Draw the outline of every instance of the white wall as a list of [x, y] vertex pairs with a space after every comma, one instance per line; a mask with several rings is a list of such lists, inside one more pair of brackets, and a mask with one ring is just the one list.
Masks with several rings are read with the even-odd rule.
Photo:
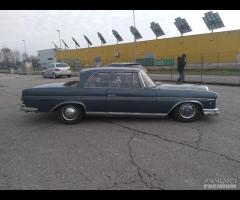
[[38, 53], [39, 63], [43, 66], [48, 66], [50, 63], [57, 62], [56, 57], [56, 49], [47, 49], [43, 50], [39, 50]]

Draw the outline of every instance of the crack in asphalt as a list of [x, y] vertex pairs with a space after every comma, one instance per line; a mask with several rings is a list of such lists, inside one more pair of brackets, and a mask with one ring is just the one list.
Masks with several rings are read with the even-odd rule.
[[[136, 136], [140, 134], [137, 133], [133, 135], [128, 142], [128, 150], [130, 151], [128, 151], [130, 158], [130, 160], [131, 164], [137, 168], [137, 172], [138, 176], [139, 177], [141, 182], [148, 188], [152, 190], [153, 189], [159, 189], [164, 190], [164, 189], [158, 186], [153, 185], [151, 182], [147, 182], [144, 177], [144, 174], [148, 176], [150, 178], [152, 178], [152, 175], [148, 172], [146, 172], [148, 171], [143, 169], [134, 161], [134, 157], [133, 155], [131, 143]], [[156, 181], [155, 177], [154, 178]]]
[[[109, 123], [114, 124], [125, 129], [136, 132], [143, 135], [146, 135], [150, 136], [155, 137], [166, 142], [173, 143], [180, 145], [183, 145], [189, 148], [194, 149], [200, 151], [206, 152], [217, 155], [221, 157], [223, 157], [228, 160], [234, 162], [238, 164], [240, 164], [240, 161], [236, 159], [232, 158], [227, 155], [206, 149], [198, 147], [193, 145], [178, 141], [173, 140], [151, 133], [136, 129], [120, 124], [112, 121], [108, 121]], [[202, 140], [200, 139], [199, 139], [200, 141]]]
[[196, 143], [196, 147], [199, 148], [200, 148], [200, 143], [202, 142], [203, 132], [199, 129], [196, 127], [189, 127], [192, 129], [196, 131], [198, 135], [198, 139], [193, 143]]
[[[159, 180], [156, 178], [150, 173], [146, 170], [142, 168], [135, 162], [133, 154], [132, 149], [131, 143], [135, 137], [139, 135], [143, 135], [145, 133], [142, 133], [137, 130], [131, 130], [135, 132], [131, 138], [129, 140], [127, 144], [128, 146], [128, 151], [130, 159], [130, 163], [137, 169], [137, 174], [139, 178], [139, 180], [137, 180], [129, 182], [118, 182], [120, 183], [115, 182], [110, 186], [104, 188], [108, 188], [110, 189], [120, 184], [127, 184], [139, 182], [143, 183], [145, 186], [146, 187], [152, 190], [155, 189], [165, 190], [164, 188], [154, 185], [150, 182], [146, 181], [144, 175], [151, 179], [154, 179], [159, 185]], [[111, 121], [107, 121], [114, 125], [122, 126]], [[102, 121], [106, 122], [105, 120]], [[102, 188], [101, 186], [100, 188]]]
[[[128, 151], [130, 159], [131, 164], [137, 169], [137, 174], [139, 178], [139, 180], [132, 181], [127, 183], [128, 182], [124, 183], [127, 184], [139, 182], [143, 183], [146, 187], [152, 190], [153, 189], [159, 189], [164, 190], [164, 188], [154, 185], [150, 182], [146, 180], [145, 176], [146, 176], [151, 179], [154, 179], [159, 185], [159, 180], [156, 178], [150, 173], [145, 169], [141, 168], [136, 162], [133, 155], [132, 148], [131, 144], [135, 137], [141, 135], [146, 135], [154, 137], [166, 142], [171, 143], [177, 144], [186, 147], [200, 151], [210, 153], [224, 158], [235, 163], [240, 164], [240, 161], [236, 159], [232, 158], [225, 154], [209, 150], [204, 148], [200, 148], [200, 144], [202, 140], [203, 135], [202, 131], [195, 127], [191, 129], [196, 130], [198, 134], [198, 138], [196, 142], [195, 140], [196, 146], [186, 143], [178, 141], [177, 141], [167, 138], [151, 133], [140, 130], [133, 128], [114, 122], [110, 120], [104, 120], [104, 122], [110, 123], [117, 126], [134, 132], [132, 137], [129, 140], [127, 144], [128, 146]], [[120, 183], [115, 182], [111, 185], [106, 187], [99, 187], [102, 188], [107, 189], [111, 189], [115, 187], [120, 184], [125, 184], [120, 182]]]

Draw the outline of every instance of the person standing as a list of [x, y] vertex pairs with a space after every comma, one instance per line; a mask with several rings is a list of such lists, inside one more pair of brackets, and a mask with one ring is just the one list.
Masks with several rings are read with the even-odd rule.
[[179, 73], [179, 77], [177, 81], [179, 83], [183, 83], [185, 81], [185, 77], [184, 73], [186, 62], [186, 54], [181, 55], [183, 56], [178, 57], [177, 62], [177, 68]]

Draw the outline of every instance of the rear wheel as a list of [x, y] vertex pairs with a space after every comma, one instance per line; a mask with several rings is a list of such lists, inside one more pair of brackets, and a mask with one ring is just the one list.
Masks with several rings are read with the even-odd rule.
[[58, 110], [58, 117], [60, 120], [62, 122], [66, 124], [73, 124], [77, 123], [83, 119], [84, 115], [84, 111], [82, 107], [77, 105], [72, 105], [68, 104], [63, 106], [59, 109]]
[[174, 115], [177, 120], [184, 122], [190, 122], [195, 120], [199, 117], [200, 111], [201, 111], [199, 106], [197, 104], [191, 103], [183, 103], [179, 105], [175, 110]]
[[56, 79], [57, 77], [55, 73], [52, 74], [53, 79]]

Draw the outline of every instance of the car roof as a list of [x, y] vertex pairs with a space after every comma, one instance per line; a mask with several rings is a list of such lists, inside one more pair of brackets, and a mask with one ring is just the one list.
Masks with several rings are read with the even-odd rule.
[[140, 68], [124, 67], [92, 67], [94, 68], [90, 68], [81, 70], [81, 73], [88, 72], [117, 72], [115, 71], [123, 72], [121, 71], [125, 72], [127, 71], [128, 72], [137, 72], [141, 70]]
[[113, 64], [120, 65], [141, 65], [138, 63], [124, 62], [120, 63], [112, 63], [109, 65], [115, 65]]

